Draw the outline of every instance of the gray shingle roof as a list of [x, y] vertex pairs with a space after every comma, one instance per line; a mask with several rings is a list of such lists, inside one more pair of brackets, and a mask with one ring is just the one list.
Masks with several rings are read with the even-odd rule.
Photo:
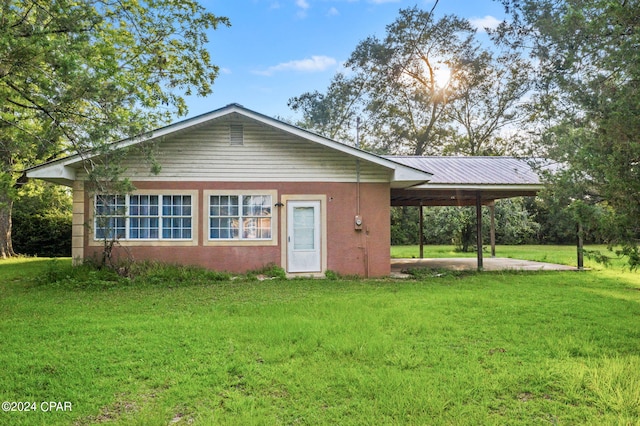
[[539, 176], [532, 168], [527, 161], [511, 157], [435, 157], [413, 156], [384, 156], [390, 160], [423, 171], [434, 174], [428, 183], [435, 184], [475, 184], [498, 185], [528, 185], [541, 183]]

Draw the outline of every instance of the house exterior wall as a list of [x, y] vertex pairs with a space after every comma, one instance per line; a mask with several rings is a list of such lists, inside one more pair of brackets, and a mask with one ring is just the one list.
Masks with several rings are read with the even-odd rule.
[[[154, 181], [133, 181], [138, 191], [159, 193], [187, 191], [195, 194], [192, 241], [177, 244], [166, 240], [160, 244], [153, 242], [124, 241], [113, 249], [116, 257], [132, 256], [136, 260], [151, 259], [172, 263], [198, 265], [217, 270], [239, 273], [257, 269], [271, 263], [287, 268], [284, 263], [282, 227], [286, 226], [286, 206], [273, 207], [272, 242], [225, 242], [221, 244], [208, 238], [209, 222], [207, 193], [218, 191], [275, 191], [274, 205], [282, 200], [293, 200], [299, 195], [307, 198], [317, 196], [325, 202], [326, 249], [326, 268], [339, 273], [374, 277], [388, 275], [390, 271], [390, 211], [389, 204], [390, 192], [389, 183], [359, 183], [347, 182], [309, 182], [257, 181], [253, 182], [213, 181], [190, 181], [184, 180]], [[84, 258], [101, 257], [102, 243], [93, 236], [93, 206], [91, 193], [83, 190], [84, 206], [83, 214], [88, 226], [84, 236]], [[354, 218], [358, 209], [358, 192], [359, 196], [359, 212], [363, 219], [363, 228], [360, 232], [354, 229]]]

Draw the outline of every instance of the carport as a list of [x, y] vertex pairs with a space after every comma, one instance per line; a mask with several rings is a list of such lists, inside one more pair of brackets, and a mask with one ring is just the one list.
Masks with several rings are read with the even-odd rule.
[[524, 196], [534, 196], [544, 187], [531, 162], [513, 157], [444, 157], [422, 156], [386, 156], [385, 158], [434, 175], [429, 182], [406, 189], [391, 189], [391, 206], [419, 206], [420, 258], [423, 258], [423, 207], [432, 206], [476, 206], [477, 232], [477, 270], [483, 270], [482, 206], [488, 206], [490, 210], [491, 257], [495, 257], [495, 200]]

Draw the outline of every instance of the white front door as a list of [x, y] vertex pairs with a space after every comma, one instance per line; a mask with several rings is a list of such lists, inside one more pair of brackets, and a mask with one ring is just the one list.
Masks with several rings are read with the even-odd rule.
[[321, 254], [320, 205], [320, 201], [289, 201], [287, 204], [287, 272], [321, 272]]

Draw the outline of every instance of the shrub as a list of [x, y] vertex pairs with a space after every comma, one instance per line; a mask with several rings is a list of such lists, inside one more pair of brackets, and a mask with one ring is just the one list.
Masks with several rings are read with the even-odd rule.
[[338, 280], [340, 277], [338, 273], [334, 271], [330, 270], [327, 270], [325, 273], [325, 278], [329, 280]]
[[117, 265], [113, 268], [100, 267], [90, 262], [74, 267], [62, 263], [54, 259], [49, 264], [44, 274], [36, 279], [37, 285], [49, 285], [73, 288], [108, 288], [116, 286], [148, 286], [169, 287], [195, 285], [205, 285], [213, 282], [228, 281], [231, 277], [230, 273], [208, 270], [202, 267], [165, 264], [151, 261], [139, 262], [131, 262], [121, 265]]
[[257, 277], [270, 278], [282, 279], [286, 279], [286, 271], [282, 267], [278, 266], [273, 263], [269, 263], [261, 268], [256, 270], [251, 271], [246, 274], [248, 279], [257, 279]]
[[168, 264], [154, 261], [146, 261], [142, 262], [133, 262], [129, 267], [129, 276], [135, 283], [152, 285], [167, 286], [202, 284], [207, 284], [211, 282], [228, 281], [231, 277], [230, 273], [210, 270], [197, 266], [188, 266]]
[[56, 286], [70, 288], [108, 288], [123, 284], [128, 282], [125, 278], [121, 277], [114, 271], [106, 268], [98, 269], [89, 264], [74, 267], [66, 263], [54, 259], [49, 262], [44, 273], [35, 280], [37, 285], [43, 285]]

